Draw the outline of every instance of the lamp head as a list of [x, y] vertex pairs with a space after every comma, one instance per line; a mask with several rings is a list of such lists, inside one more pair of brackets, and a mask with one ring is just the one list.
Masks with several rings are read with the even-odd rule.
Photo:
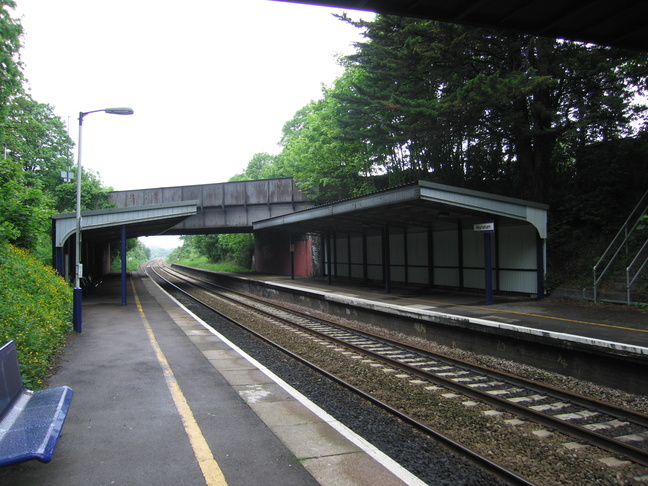
[[111, 114], [126, 115], [130, 115], [134, 114], [134, 110], [132, 108], [126, 107], [117, 107], [115, 108], [107, 108], [103, 110], [105, 112]]

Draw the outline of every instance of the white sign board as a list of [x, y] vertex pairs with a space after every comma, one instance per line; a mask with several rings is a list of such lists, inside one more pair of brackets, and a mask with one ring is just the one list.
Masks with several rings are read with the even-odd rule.
[[495, 230], [495, 223], [493, 222], [489, 222], [491, 223], [487, 223], [475, 224], [473, 225], [473, 229], [475, 232], [490, 233], [494, 232]]

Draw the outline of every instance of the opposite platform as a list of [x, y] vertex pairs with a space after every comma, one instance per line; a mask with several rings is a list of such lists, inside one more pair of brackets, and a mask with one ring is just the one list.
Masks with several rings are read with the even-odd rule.
[[531, 298], [495, 295], [493, 305], [486, 305], [484, 295], [440, 289], [394, 289], [388, 294], [381, 288], [351, 281], [335, 281], [330, 286], [325, 278], [296, 278], [242, 273], [234, 274], [237, 278], [262, 282], [270, 286], [299, 289], [323, 296], [327, 300], [342, 302], [358, 307], [373, 308], [385, 313], [426, 316], [450, 316], [483, 326], [526, 334], [535, 334], [584, 343], [604, 349], [611, 347], [618, 349], [626, 348], [628, 352], [648, 356], [648, 312], [644, 309], [612, 304], [596, 304], [568, 299], [551, 297], [540, 300]]

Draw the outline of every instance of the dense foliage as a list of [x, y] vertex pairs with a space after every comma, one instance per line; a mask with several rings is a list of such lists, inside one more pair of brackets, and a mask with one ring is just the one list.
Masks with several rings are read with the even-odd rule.
[[[132, 272], [137, 271], [140, 265], [150, 260], [151, 258], [151, 250], [147, 247], [139, 240], [136, 238], [126, 240], [126, 272]], [[122, 267], [121, 254], [121, 249], [120, 245], [116, 244], [111, 246], [111, 270], [114, 271], [120, 272]]]
[[51, 361], [57, 351], [64, 343], [65, 337], [71, 330], [72, 291], [65, 281], [59, 277], [52, 268], [41, 264], [29, 252], [9, 244], [5, 241], [0, 241], [0, 327], [0, 343], [15, 340], [17, 345], [23, 380], [27, 387], [37, 389], [41, 387], [51, 365]]
[[[252, 234], [244, 233], [235, 234], [189, 235], [181, 237], [183, 245], [172, 252], [167, 259], [168, 261], [224, 271], [250, 271], [254, 242]], [[219, 267], [214, 267], [210, 265], [218, 263]]]
[[11, 98], [21, 91], [23, 79], [19, 57], [19, 50], [21, 46], [20, 38], [23, 32], [20, 22], [12, 17], [11, 9], [15, 8], [15, 2], [12, 0], [0, 0], [0, 136], [3, 141], [6, 139], [5, 134], [7, 129], [6, 122], [10, 108], [10, 102]]
[[0, 160], [0, 240], [8, 241], [16, 245], [27, 249], [34, 250], [43, 232], [43, 228], [50, 224], [48, 220], [51, 213], [48, 209], [45, 196], [39, 189], [26, 183], [25, 173], [20, 163], [9, 160]]

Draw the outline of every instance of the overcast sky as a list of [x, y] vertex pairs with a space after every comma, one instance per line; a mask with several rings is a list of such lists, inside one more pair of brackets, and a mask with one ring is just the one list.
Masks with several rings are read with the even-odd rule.
[[[56, 114], [69, 123], [70, 136], [77, 141], [79, 112], [119, 106], [133, 107], [134, 116], [120, 116], [97, 113], [84, 117], [82, 162], [84, 167], [98, 172], [104, 184], [118, 190], [222, 182], [243, 171], [253, 155], [260, 152], [278, 153], [282, 126], [306, 103], [321, 96], [321, 83], [328, 85], [343, 72], [335, 60], [335, 54], [352, 52], [351, 43], [361, 38], [357, 29], [334, 18], [331, 14], [342, 10], [263, 0], [218, 1], [214, 0], [17, 0], [16, 17], [20, 18], [25, 31], [22, 58], [33, 99], [53, 106]], [[353, 17], [369, 18], [373, 14], [356, 12]]]
[[[68, 124], [71, 138], [78, 140], [78, 113], [111, 107], [132, 107], [136, 113], [131, 117], [94, 113], [83, 118], [82, 166], [98, 173], [104, 184], [118, 190], [224, 182], [243, 170], [256, 152], [278, 153], [282, 127], [308, 102], [321, 97], [321, 84], [329, 85], [343, 72], [336, 62], [336, 54], [353, 52], [352, 43], [361, 39], [359, 30], [331, 16], [343, 10], [264, 0], [174, 0], [18, 0], [14, 16], [20, 19], [24, 29], [22, 59], [31, 94], [36, 101], [54, 106], [54, 112]], [[178, 238], [169, 237], [143, 241], [148, 245], [176, 246]], [[372, 18], [368, 12], [348, 12], [354, 18]]]

